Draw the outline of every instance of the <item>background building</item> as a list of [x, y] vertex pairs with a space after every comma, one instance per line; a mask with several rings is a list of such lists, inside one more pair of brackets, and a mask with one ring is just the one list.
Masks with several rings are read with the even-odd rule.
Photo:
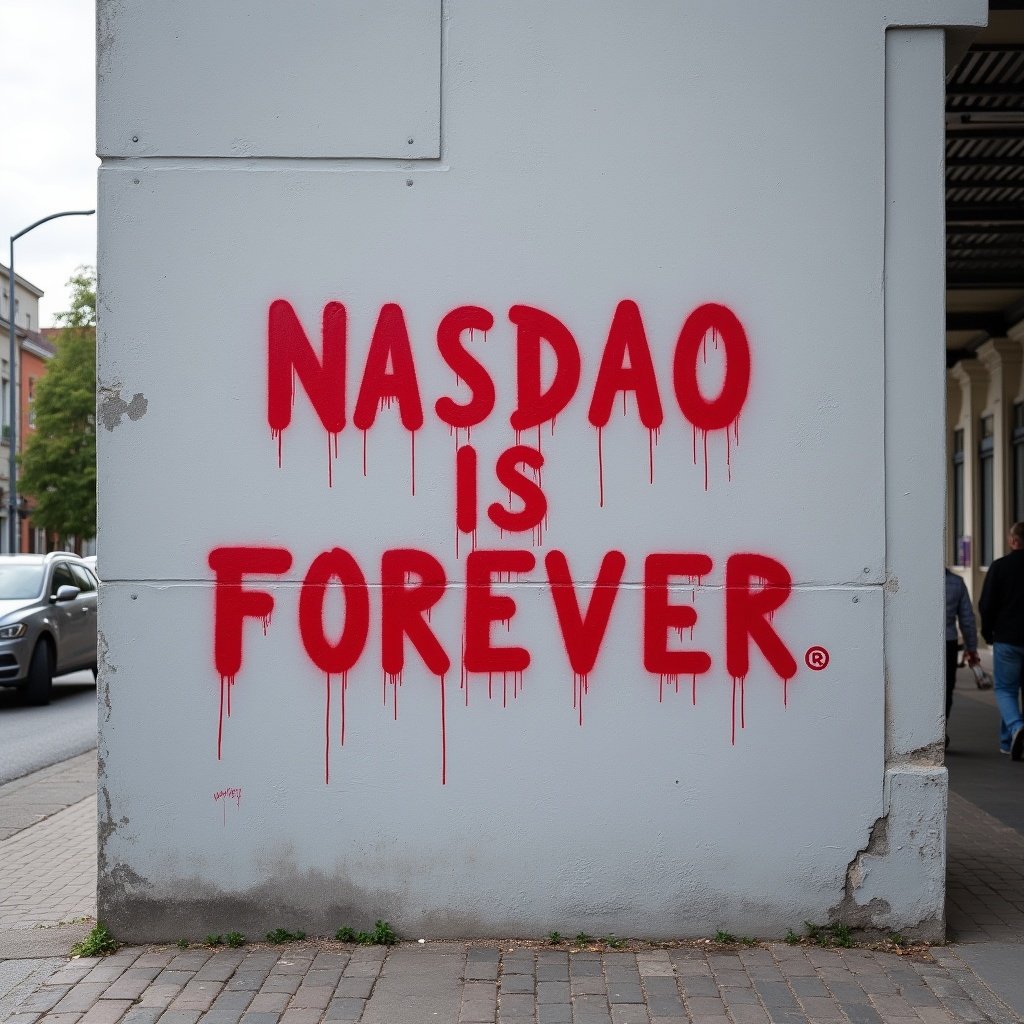
[[1024, 13], [1019, 2], [992, 0], [989, 25], [964, 54], [958, 54], [947, 83], [946, 180], [947, 240], [947, 509], [946, 562], [964, 577], [975, 600], [979, 597], [987, 565], [1005, 552], [1009, 525], [1024, 518], [1024, 194]]
[[[19, 418], [17, 438], [19, 452], [23, 450], [28, 436], [26, 426], [31, 420], [31, 400], [35, 384], [45, 372], [45, 365], [54, 350], [51, 342], [44, 337], [39, 325], [39, 302], [43, 291], [16, 273], [13, 296], [17, 346], [16, 358], [18, 362], [12, 379], [19, 381]], [[9, 552], [7, 525], [9, 480], [10, 397], [12, 375], [9, 365], [8, 344], [11, 304], [10, 269], [0, 264], [0, 329], [2, 333], [0, 368], [0, 400], [2, 407], [0, 414], [0, 484], [3, 494], [0, 504], [0, 552]], [[19, 493], [19, 506], [27, 512], [22, 522], [21, 551], [45, 550], [45, 538], [32, 530], [27, 513], [30, 506], [27, 500]]]

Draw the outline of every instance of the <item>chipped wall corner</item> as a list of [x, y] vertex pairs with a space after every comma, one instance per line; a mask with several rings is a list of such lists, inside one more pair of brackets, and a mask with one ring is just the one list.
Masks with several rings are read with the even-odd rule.
[[896, 931], [909, 938], [941, 943], [945, 935], [945, 895], [947, 774], [945, 768], [903, 765], [885, 770], [884, 813], [873, 825], [868, 841], [848, 865], [842, 900], [830, 910], [830, 920], [848, 925], [872, 936]]

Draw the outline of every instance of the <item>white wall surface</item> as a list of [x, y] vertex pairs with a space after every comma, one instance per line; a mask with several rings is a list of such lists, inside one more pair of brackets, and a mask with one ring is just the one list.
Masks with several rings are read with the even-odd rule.
[[[944, 774], [932, 745], [942, 738], [924, 668], [914, 670], [898, 633], [940, 646], [941, 468], [916, 474], [886, 433], [907, 398], [922, 403], [941, 438], [941, 374], [917, 382], [891, 358], [888, 273], [905, 273], [927, 305], [896, 324], [915, 358], [940, 360], [941, 251], [898, 255], [900, 240], [942, 225], [934, 194], [900, 192], [906, 222], [886, 223], [899, 168], [939, 158], [942, 34], [904, 30], [887, 51], [885, 26], [930, 24], [919, 4], [752, 4], [585, 3], [308, 5], [290, 43], [273, 10], [246, 18], [240, 47], [222, 47], [220, 14], [178, 4], [170, 47], [164, 12], [100, 3], [100, 424], [100, 554], [103, 579], [101, 914], [122, 936], [143, 938], [284, 925], [316, 932], [384, 917], [407, 935], [569, 933], [778, 935], [808, 919], [936, 933], [941, 928]], [[540, 432], [548, 513], [541, 536], [480, 525], [476, 547], [531, 551], [538, 568], [504, 591], [518, 609], [491, 642], [528, 647], [532, 662], [521, 678], [460, 673], [466, 605], [482, 598], [465, 577], [471, 536], [455, 537], [455, 446], [469, 442], [479, 451], [481, 504], [509, 499], [493, 477], [494, 459], [517, 440], [509, 415], [516, 403], [516, 335], [508, 310], [523, 303], [555, 315], [577, 340], [583, 371], [572, 402]], [[324, 305], [342, 302], [347, 312], [347, 422], [334, 448], [300, 381], [280, 449], [268, 422], [268, 311], [282, 298], [292, 305], [317, 353]], [[672, 393], [673, 354], [682, 322], [704, 302], [728, 305], [747, 332], [750, 390], [734, 429], [695, 433]], [[337, 546], [353, 554], [369, 584], [369, 638], [344, 687], [345, 737], [341, 745], [341, 682], [315, 666], [301, 645], [298, 608], [304, 575], [317, 554]], [[413, 546], [442, 562], [448, 586], [427, 623], [453, 662], [442, 684], [407, 643], [401, 679], [381, 673], [382, 552]], [[738, 552], [762, 553], [788, 570], [794, 589], [758, 634], [776, 636], [797, 666], [787, 683], [752, 643], [750, 673], [738, 681], [726, 665], [725, 565]], [[677, 686], [644, 669], [644, 559], [653, 552], [705, 552], [714, 563], [698, 582], [676, 579], [671, 601], [696, 607], [697, 625], [670, 641], [675, 649], [707, 651], [711, 669]], [[642, 313], [666, 418], [654, 445], [630, 395], [599, 434], [586, 416], [614, 309], [628, 298]], [[566, 553], [581, 600], [590, 599], [603, 555], [621, 550], [626, 568], [582, 706], [542, 569], [548, 551]], [[229, 687], [213, 661], [218, 601], [209, 552], [234, 545], [287, 548], [291, 569], [243, 583], [273, 597], [271, 621], [245, 620], [241, 669]], [[388, 407], [364, 435], [351, 420], [375, 321], [387, 302], [404, 310], [426, 422], [412, 437]], [[488, 309], [495, 326], [466, 343], [496, 383], [495, 411], [456, 437], [433, 411], [438, 397], [469, 400], [434, 341], [440, 319], [466, 303]], [[916, 568], [931, 599], [892, 606], [892, 578], [921, 553], [912, 531], [940, 561]], [[917, 813], [930, 839], [901, 861], [879, 846], [877, 822], [891, 815], [890, 836]], [[700, 385], [710, 399], [728, 370], [710, 335]], [[924, 511], [893, 501], [887, 476], [937, 499]], [[231, 89], [207, 104], [206, 69], [216, 53]], [[899, 96], [902, 146], [886, 148], [886, 114]], [[946, 4], [949, 21], [977, 23], [984, 4]], [[250, 56], [274, 53], [277, 74], [254, 79]], [[326, 613], [337, 637], [343, 601], [332, 591]], [[367, 110], [340, 102], [351, 91], [375, 97]], [[869, 857], [871, 892], [857, 893]]]

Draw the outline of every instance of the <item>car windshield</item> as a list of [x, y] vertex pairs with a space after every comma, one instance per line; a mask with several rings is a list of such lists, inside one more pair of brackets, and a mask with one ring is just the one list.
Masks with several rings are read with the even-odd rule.
[[0, 565], [0, 600], [28, 599], [36, 596], [41, 592], [44, 570], [43, 565]]

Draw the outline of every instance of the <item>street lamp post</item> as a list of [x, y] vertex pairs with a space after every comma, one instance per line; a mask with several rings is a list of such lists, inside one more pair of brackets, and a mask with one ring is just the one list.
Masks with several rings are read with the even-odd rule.
[[57, 218], [69, 216], [86, 216], [94, 214], [95, 210], [75, 210], [55, 213], [40, 219], [10, 237], [9, 262], [9, 303], [8, 307], [9, 337], [10, 422], [8, 439], [10, 447], [9, 458], [8, 522], [9, 552], [16, 555], [20, 548], [20, 523], [18, 515], [16, 473], [17, 409], [16, 357], [17, 353], [15, 315], [16, 311], [15, 290], [14, 244], [16, 240], [44, 223]]

